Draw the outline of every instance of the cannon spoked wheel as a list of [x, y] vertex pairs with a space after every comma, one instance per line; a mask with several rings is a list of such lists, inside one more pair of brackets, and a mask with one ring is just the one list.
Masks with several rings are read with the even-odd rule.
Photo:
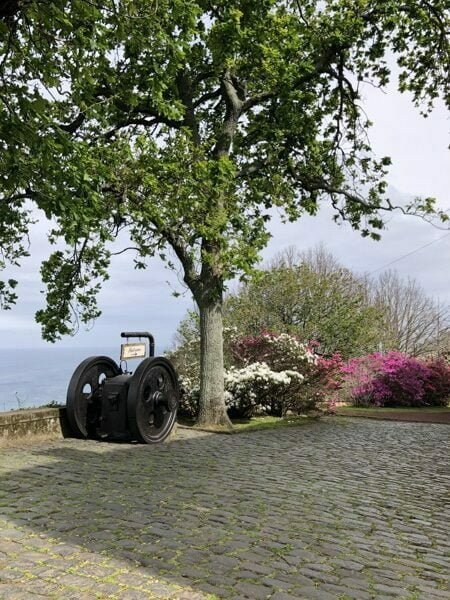
[[76, 437], [83, 438], [90, 436], [95, 436], [101, 409], [98, 393], [102, 382], [107, 377], [113, 377], [118, 375], [122, 372], [115, 361], [108, 357], [102, 356], [94, 356], [86, 359], [78, 366], [73, 374], [68, 386], [66, 405], [67, 417], [73, 433]]
[[171, 363], [163, 357], [150, 357], [140, 363], [131, 379], [128, 395], [127, 406], [128, 421], [131, 433], [137, 441], [148, 443], [155, 443], [163, 441], [170, 433], [175, 423], [179, 397], [179, 386], [176, 373]]

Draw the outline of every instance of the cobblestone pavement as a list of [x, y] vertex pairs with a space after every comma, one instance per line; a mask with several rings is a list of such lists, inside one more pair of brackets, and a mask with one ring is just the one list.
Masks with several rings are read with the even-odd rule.
[[229, 436], [182, 432], [170, 442], [156, 447], [66, 440], [0, 451], [0, 599], [54, 598], [79, 600], [100, 598], [136, 600], [152, 598], [193, 599], [220, 597], [283, 600], [294, 599], [450, 599], [449, 430], [447, 425], [377, 422], [358, 419], [327, 419], [301, 427]]

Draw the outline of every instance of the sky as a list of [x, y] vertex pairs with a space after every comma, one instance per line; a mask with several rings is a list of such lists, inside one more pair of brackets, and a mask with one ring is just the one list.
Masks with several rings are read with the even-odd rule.
[[[381, 273], [384, 267], [395, 268], [402, 277], [414, 277], [430, 296], [450, 305], [450, 235], [416, 218], [396, 213], [388, 216], [387, 227], [380, 242], [363, 238], [346, 224], [339, 226], [332, 221], [332, 212], [325, 207], [314, 217], [303, 217], [296, 223], [284, 224], [276, 217], [270, 225], [272, 237], [263, 254], [264, 261], [291, 245], [303, 251], [321, 243], [345, 266], [359, 273]], [[424, 195], [438, 198], [440, 207], [450, 210], [449, 116], [443, 105], [439, 104], [428, 118], [424, 119], [406, 94], [400, 95], [392, 86], [383, 92], [369, 86], [364, 91], [366, 112], [374, 123], [370, 136], [373, 151], [379, 156], [390, 155], [393, 161], [388, 178], [392, 200], [401, 202], [411, 196]], [[120, 332], [127, 329], [151, 331], [156, 336], [156, 354], [171, 346], [179, 322], [192, 303], [189, 293], [183, 289], [176, 275], [165, 267], [159, 259], [151, 259], [147, 271], [133, 271], [131, 256], [125, 254], [115, 258], [110, 272], [111, 278], [103, 287], [99, 299], [102, 315], [89, 330], [81, 329], [75, 337], [68, 336], [58, 343], [61, 347], [112, 348], [121, 344]], [[31, 257], [25, 260], [16, 275], [19, 280], [19, 303], [10, 311], [0, 311], [0, 348], [44, 348], [49, 345], [40, 338], [40, 327], [34, 322], [34, 313], [43, 306], [42, 284], [38, 273], [40, 263], [49, 253], [45, 235], [47, 224], [41, 220], [31, 233]], [[183, 294], [177, 299], [171, 294], [174, 290]]]

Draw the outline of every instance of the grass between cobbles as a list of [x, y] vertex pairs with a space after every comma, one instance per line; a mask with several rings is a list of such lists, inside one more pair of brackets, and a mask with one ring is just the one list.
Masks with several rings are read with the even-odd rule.
[[[269, 416], [260, 416], [249, 419], [232, 419], [233, 430], [221, 428], [208, 428], [208, 431], [216, 431], [226, 433], [241, 433], [251, 431], [255, 431], [289, 427], [298, 427], [310, 423], [318, 418], [318, 416], [303, 415], [301, 416], [292, 416], [284, 418]], [[183, 427], [191, 427], [196, 430], [197, 428], [193, 419], [179, 418], [177, 423]]]
[[303, 415], [305, 416], [292, 416], [284, 418], [280, 418], [271, 416], [265, 416], [255, 417], [251, 419], [239, 419], [233, 420], [233, 427], [236, 431], [240, 432], [269, 429], [284, 427], [290, 427], [308, 424], [319, 417], [313, 416]]

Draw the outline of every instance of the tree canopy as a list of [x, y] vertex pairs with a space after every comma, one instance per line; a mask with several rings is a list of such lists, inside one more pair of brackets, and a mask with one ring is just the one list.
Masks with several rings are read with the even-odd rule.
[[264, 331], [293, 334], [305, 342], [318, 342], [320, 354], [330, 355], [337, 352], [345, 358], [377, 350], [382, 339], [381, 322], [384, 315], [384, 305], [375, 306], [371, 301], [368, 282], [364, 277], [359, 277], [341, 264], [323, 247], [317, 247], [305, 253], [284, 252], [256, 277], [242, 285], [236, 293], [228, 295], [224, 307], [224, 321], [226, 326], [235, 328], [241, 335], [258, 335]]
[[[56, 222], [51, 238], [64, 240], [67, 250], [57, 250], [42, 267], [42, 278], [47, 285], [46, 306], [36, 314], [45, 338], [52, 341], [73, 329], [76, 311], [85, 322], [100, 314], [94, 296], [107, 276], [113, 239], [126, 228], [140, 268], [154, 252], [166, 258], [168, 248], [180, 262], [183, 277], [205, 317], [204, 340], [221, 327], [221, 302], [226, 280], [250, 273], [268, 239], [266, 224], [275, 206], [291, 221], [306, 213], [315, 214], [321, 199], [327, 199], [335, 209], [336, 219], [345, 219], [363, 234], [378, 238], [384, 211], [394, 208], [385, 194], [388, 157], [373, 157], [367, 135], [370, 124], [361, 104], [361, 87], [365, 81], [384, 86], [391, 76], [387, 57], [392, 53], [400, 67], [399, 85], [426, 114], [440, 95], [449, 106], [449, 14], [446, 0], [384, 0], [376, 3], [363, 0], [292, 1], [286, 0], [229, 0], [213, 3], [201, 0], [73, 0], [29, 1], [18, 4], [0, 24], [0, 137], [2, 161], [0, 167], [0, 241], [4, 262], [18, 262], [26, 253], [30, 200]], [[429, 214], [434, 210], [432, 199], [425, 198], [404, 210]], [[14, 301], [14, 280], [0, 288], [4, 305]], [[204, 346], [204, 353], [218, 353], [222, 338], [217, 334], [213, 344]], [[220, 373], [216, 373], [215, 396], [221, 395]]]

